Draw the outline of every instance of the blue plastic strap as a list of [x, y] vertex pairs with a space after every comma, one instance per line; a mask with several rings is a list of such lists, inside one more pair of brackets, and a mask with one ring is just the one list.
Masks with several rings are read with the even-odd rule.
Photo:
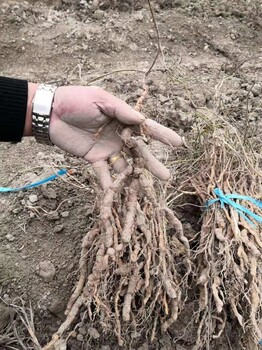
[[26, 185], [25, 186], [16, 188], [0, 187], [0, 192], [4, 193], [7, 192], [12, 192], [21, 191], [27, 189], [33, 188], [49, 182], [57, 178], [66, 174], [67, 172], [67, 170], [65, 169], [61, 169], [56, 173], [42, 180]]
[[225, 195], [221, 189], [215, 187], [214, 192], [216, 194], [217, 198], [208, 201], [206, 205], [208, 207], [212, 205], [217, 202], [220, 202], [221, 207], [224, 208], [225, 204], [229, 205], [235, 209], [247, 222], [253, 226], [255, 226], [253, 222], [244, 214], [246, 214], [251, 218], [255, 220], [260, 223], [262, 223], [262, 216], [260, 216], [252, 212], [252, 211], [241, 205], [232, 200], [232, 199], [236, 199], [245, 200], [250, 202], [254, 204], [258, 207], [262, 209], [262, 202], [255, 199], [251, 197], [235, 194], [229, 194]]

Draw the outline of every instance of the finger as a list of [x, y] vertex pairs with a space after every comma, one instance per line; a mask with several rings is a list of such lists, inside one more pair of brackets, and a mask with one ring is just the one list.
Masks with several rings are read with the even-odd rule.
[[141, 124], [145, 119], [145, 117], [122, 100], [104, 90], [100, 90], [99, 99], [96, 104], [103, 113], [109, 117], [118, 119], [121, 122], [127, 125]]
[[160, 141], [165, 144], [168, 145], [176, 147], [182, 145], [183, 142], [181, 137], [174, 131], [158, 123], [151, 119], [146, 119], [144, 123], [143, 122], [143, 126], [145, 133], [145, 134], [150, 136], [154, 139]]
[[170, 177], [170, 173], [168, 169], [160, 162], [153, 156], [147, 148], [145, 144], [142, 140], [137, 140], [137, 143], [140, 149], [141, 155], [145, 161], [145, 162], [146, 167], [150, 172], [161, 180], [165, 181], [169, 179]]
[[127, 168], [128, 164], [128, 163], [124, 157], [122, 157], [112, 164], [112, 166], [114, 170], [116, 173], [120, 173], [124, 171]]
[[91, 164], [94, 171], [103, 190], [107, 190], [112, 184], [113, 182], [110, 173], [108, 163], [105, 161], [98, 161]]

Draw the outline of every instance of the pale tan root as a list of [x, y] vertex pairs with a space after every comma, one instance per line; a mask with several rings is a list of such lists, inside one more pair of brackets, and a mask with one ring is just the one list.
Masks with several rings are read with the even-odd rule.
[[[67, 339], [81, 310], [86, 310], [89, 324], [103, 324], [103, 333], [110, 334], [114, 333], [120, 346], [124, 345], [129, 334], [133, 330], [145, 337], [150, 333], [153, 340], [157, 329], [165, 331], [176, 321], [183, 304], [182, 290], [187, 284], [187, 277], [191, 272], [189, 244], [184, 234], [182, 224], [164, 204], [159, 203], [152, 176], [144, 168], [146, 160], [139, 157], [144, 155], [142, 144], [137, 143], [130, 132], [124, 130], [125, 141], [133, 154], [133, 167], [129, 166], [124, 172], [119, 175], [112, 186], [101, 196], [100, 213], [100, 221], [83, 240], [80, 262], [80, 277], [74, 292], [68, 304], [67, 317], [59, 329], [50, 345], [54, 345], [58, 339]], [[184, 271], [182, 275], [177, 271], [176, 259], [181, 259], [180, 267]], [[172, 230], [172, 235], [168, 237], [167, 230]], [[159, 313], [164, 309], [164, 316]], [[88, 253], [92, 247], [92, 255]]]
[[87, 271], [87, 264], [88, 256], [87, 256], [90, 246], [92, 246], [95, 236], [99, 233], [99, 229], [93, 229], [87, 233], [83, 240], [82, 245], [82, 249], [80, 261], [79, 260], [80, 277], [75, 288], [75, 290], [72, 295], [67, 305], [67, 309], [65, 313], [67, 315], [71, 309], [76, 300], [80, 295], [83, 289], [86, 277]]

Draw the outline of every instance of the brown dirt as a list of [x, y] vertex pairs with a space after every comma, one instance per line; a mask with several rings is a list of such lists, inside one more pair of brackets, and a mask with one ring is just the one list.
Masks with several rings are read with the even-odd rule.
[[[81, 241], [94, 219], [93, 210], [96, 195], [89, 183], [94, 181], [89, 168], [83, 161], [67, 155], [57, 149], [36, 145], [33, 139], [26, 139], [20, 144], [0, 144], [0, 186], [18, 186], [44, 177], [52, 172], [52, 168], [68, 167], [75, 169], [74, 178], [66, 182], [61, 179], [45, 186], [16, 194], [0, 195], [0, 286], [1, 297], [8, 302], [20, 296], [28, 306], [31, 301], [35, 317], [36, 334], [41, 344], [46, 342], [62, 321], [64, 308], [77, 278]], [[196, 107], [208, 107], [225, 116], [249, 136], [262, 134], [261, 116], [262, 68], [262, 10], [260, 1], [253, 1], [248, 4], [243, 0], [213, 2], [205, 0], [169, 1], [162, 0], [155, 4], [156, 13], [165, 61], [159, 60], [151, 75], [149, 83], [149, 97], [143, 109], [145, 114], [173, 128], [185, 136], [189, 135], [196, 119], [202, 116]], [[148, 68], [157, 50], [157, 41], [148, 6], [138, 1], [86, 1], [56, 0], [45, 2], [3, 0], [0, 5], [0, 75], [19, 77], [36, 82], [54, 82], [58, 84], [97, 84], [134, 105], [142, 90], [142, 71]], [[169, 332], [150, 345], [141, 341], [134, 348], [168, 350], [188, 350], [193, 348], [196, 330], [190, 319], [194, 309], [193, 290], [185, 309]], [[115, 340], [100, 336], [99, 340], [92, 340], [84, 334], [84, 342], [73, 340], [69, 349], [116, 349]], [[211, 342], [211, 349], [238, 349], [238, 334], [234, 332], [234, 319], [226, 331], [226, 337]], [[198, 213], [186, 206], [179, 210], [180, 218], [191, 231], [197, 232]], [[43, 261], [49, 261], [54, 265], [56, 273], [53, 279], [47, 282], [38, 273], [38, 264]], [[0, 334], [6, 332], [6, 316], [0, 316]], [[3, 340], [0, 335], [0, 349], [8, 349]], [[37, 195], [37, 202], [31, 203], [29, 199], [32, 194]], [[161, 150], [158, 155], [165, 160], [165, 154]], [[174, 184], [178, 179], [180, 174], [174, 174]], [[15, 344], [15, 349], [23, 349], [19, 344]], [[21, 337], [27, 337], [21, 328]], [[243, 349], [252, 350], [246, 344]], [[4, 308], [0, 303], [0, 311]]]

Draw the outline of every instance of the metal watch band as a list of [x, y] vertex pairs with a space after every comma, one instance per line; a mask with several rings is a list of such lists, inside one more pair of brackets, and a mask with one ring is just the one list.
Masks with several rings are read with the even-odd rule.
[[37, 90], [33, 101], [32, 122], [32, 127], [33, 135], [38, 143], [49, 145], [53, 145], [50, 139], [49, 132], [50, 119], [51, 115], [53, 102], [54, 98], [54, 94], [57, 87], [52, 85], [41, 84]]

